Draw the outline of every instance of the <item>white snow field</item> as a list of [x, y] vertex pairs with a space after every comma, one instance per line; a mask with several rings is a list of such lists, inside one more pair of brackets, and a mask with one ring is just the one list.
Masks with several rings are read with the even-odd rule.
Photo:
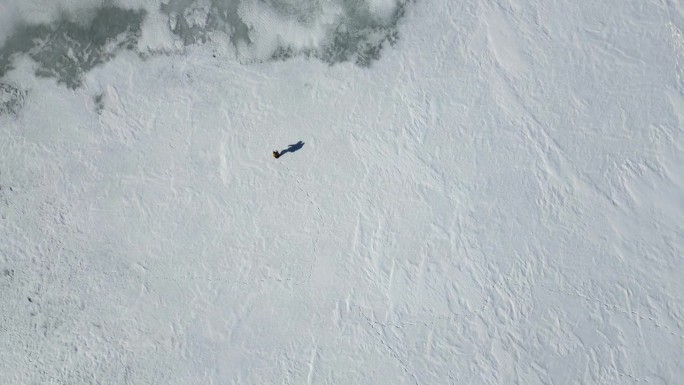
[[[278, 0], [48, 1], [0, 0], [0, 384], [684, 384], [684, 3], [678, 0], [356, 0]], [[304, 145], [274, 160], [270, 153], [301, 141]]]

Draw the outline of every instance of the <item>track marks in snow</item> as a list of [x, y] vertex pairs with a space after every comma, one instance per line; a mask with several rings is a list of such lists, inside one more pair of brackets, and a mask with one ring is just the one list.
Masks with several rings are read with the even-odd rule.
[[684, 32], [678, 27], [673, 23], [669, 23], [673, 44], [673, 49], [675, 54], [677, 77], [680, 83], [684, 81]]
[[[289, 88], [275, 79], [258, 79], [236, 94], [235, 120], [251, 121], [234, 136], [201, 128], [200, 116], [212, 116], [215, 108], [199, 109], [201, 98], [193, 99], [191, 111], [162, 101], [140, 106], [140, 110], [170, 110], [167, 118], [157, 114], [163, 130], [139, 147], [130, 163], [143, 162], [144, 168], [129, 170], [113, 162], [113, 154], [126, 156], [127, 148], [103, 158], [103, 164], [122, 176], [113, 179], [125, 192], [104, 185], [102, 191], [126, 202], [108, 205], [99, 200], [90, 201], [96, 210], [112, 210], [102, 217], [107, 236], [93, 239], [92, 255], [101, 254], [100, 240], [124, 244], [108, 259], [146, 264], [147, 271], [113, 271], [108, 279], [83, 278], [97, 284], [134, 282], [142, 288], [109, 292], [125, 306], [142, 298], [154, 306], [135, 313], [171, 326], [165, 332], [169, 350], [183, 359], [170, 364], [182, 370], [199, 366], [211, 383], [213, 369], [228, 361], [273, 368], [268, 372], [298, 383], [355, 382], [330, 357], [349, 355], [382, 362], [401, 383], [559, 383], [581, 381], [582, 371], [599, 371], [604, 383], [646, 381], [660, 366], [620, 357], [620, 350], [641, 347], [639, 338], [656, 337], [675, 341], [665, 347], [676, 350], [683, 341], [677, 299], [668, 304], [647, 297], [679, 290], [660, 287], [620, 298], [605, 271], [592, 269], [605, 244], [593, 237], [612, 236], [580, 227], [598, 216], [589, 215], [570, 222], [578, 198], [592, 198], [593, 192], [574, 185], [580, 172], [568, 143], [591, 132], [582, 127], [565, 141], [561, 131], [574, 126], [553, 124], [549, 110], [534, 102], [553, 95], [525, 74], [544, 75], [536, 63], [502, 62], [538, 50], [526, 44], [525, 28], [518, 28], [517, 10], [495, 4], [479, 17], [468, 12], [440, 15], [445, 26], [481, 22], [483, 57], [469, 69], [459, 68], [457, 57], [439, 56], [439, 72], [420, 68], [428, 59], [406, 53], [407, 86], [383, 88], [382, 81], [363, 89], [367, 77], [350, 74], [345, 84], [348, 100], [341, 100], [332, 82], [315, 99], [334, 96], [316, 106], [337, 106], [349, 113], [320, 118], [298, 107], [310, 102], [297, 100], [293, 114], [320, 124], [337, 152], [316, 159], [318, 172], [307, 175], [294, 163], [263, 162], [263, 143], [273, 142], [258, 130], [273, 115], [287, 124], [286, 103], [272, 105], [273, 95]], [[532, 212], [549, 220], [507, 247], [495, 244], [519, 223], [513, 217], [522, 212], [495, 201], [499, 165], [525, 170], [528, 183], [498, 195], [524, 194], [530, 186], [540, 195], [529, 199]], [[653, 219], [647, 196], [661, 187], [645, 177], [662, 169], [643, 170], [644, 162], [615, 163], [643, 210], [636, 220]], [[558, 261], [534, 251], [552, 243], [557, 235], [563, 246], [586, 242], [591, 247], [576, 259], [582, 266], [571, 272], [553, 270]], [[226, 341], [188, 333], [186, 324], [202, 318], [220, 326]], [[591, 330], [609, 328], [607, 357], [590, 345], [591, 334], [576, 337], [577, 329]], [[312, 285], [325, 262], [339, 269], [323, 291]], [[121, 90], [120, 104], [138, 121], [131, 127], [145, 127], [144, 114], [136, 113], [130, 94]], [[145, 367], [156, 367], [147, 351], [114, 350]], [[651, 140], [681, 144], [665, 122]], [[473, 100], [466, 122], [460, 121], [467, 109], [448, 102], [456, 93]], [[103, 111], [110, 123], [124, 122], [122, 116], [108, 115], [120, 107], [113, 95]], [[594, 206], [577, 206], [586, 212], [616, 213], [603, 200]], [[382, 381], [372, 363], [352, 374]], [[527, 369], [537, 375], [538, 381], [505, 381]], [[498, 234], [485, 232], [503, 216], [509, 216]], [[672, 221], [651, 222], [677, 236]], [[427, 56], [447, 48], [447, 43], [418, 51]], [[663, 174], [674, 180], [680, 164], [673, 162]], [[82, 246], [81, 237], [64, 238], [65, 247]], [[635, 139], [610, 131], [610, 143]], [[664, 353], [656, 347], [639, 353], [661, 359]], [[333, 262], [322, 260], [332, 248], [343, 258]], [[280, 221], [301, 214], [310, 225]], [[499, 46], [502, 34], [508, 35], [518, 47]], [[143, 318], [134, 321], [148, 331], [158, 325]], [[165, 158], [156, 143], [176, 146]], [[213, 127], [226, 123], [221, 116], [203, 121]], [[139, 137], [121, 135], [115, 140], [133, 144]], [[249, 327], [277, 334], [243, 334]], [[293, 343], [315, 333], [314, 344]], [[224, 344], [245, 335], [245, 346]], [[639, 151], [645, 147], [626, 143], [624, 151]], [[474, 164], [480, 175], [470, 176], [463, 171]], [[104, 316], [118, 315], [107, 301]], [[114, 339], [132, 335], [128, 331], [105, 336]], [[230, 103], [226, 86], [216, 93]], [[560, 109], [593, 112], [571, 104]], [[510, 366], [511, 357], [520, 361], [522, 369]], [[55, 254], [39, 245], [41, 257]], [[278, 226], [269, 227], [272, 215], [278, 215]], [[497, 17], [505, 17], [510, 25], [497, 25]], [[571, 255], [560, 269], [571, 270]], [[36, 157], [25, 156], [26, 164], [36, 164]], [[63, 228], [56, 213], [54, 230]], [[431, 43], [425, 27], [421, 41]], [[619, 256], [629, 261], [630, 247]], [[260, 87], [261, 82], [274, 83], [274, 88]], [[50, 149], [68, 154], [70, 147]], [[663, 263], [655, 252], [650, 262]], [[564, 365], [575, 356], [577, 366]], [[23, 245], [18, 232], [13, 244]], [[264, 315], [259, 319], [249, 317], [257, 311]], [[167, 245], [191, 245], [181, 250]], [[597, 273], [582, 280], [583, 272]], [[457, 136], [452, 127], [464, 127]], [[82, 181], [71, 176], [70, 185]], [[576, 56], [593, 64], [591, 57]]]
[[370, 281], [375, 282], [377, 279], [377, 272], [382, 268], [384, 254], [383, 251], [384, 241], [388, 241], [388, 235], [385, 231], [385, 216], [376, 214], [367, 215], [363, 212], [358, 212], [357, 221], [354, 233], [354, 237], [353, 248], [356, 259], [357, 265], [363, 266], [366, 276]]
[[406, 359], [401, 356], [394, 347], [389, 344], [384, 337], [385, 331], [381, 329], [376, 329], [376, 323], [369, 318], [361, 311], [360, 315], [366, 319], [370, 326], [373, 333], [377, 338], [381, 344], [394, 359], [396, 359], [401, 366], [404, 372], [408, 375], [413, 379], [414, 384], [418, 385], [419, 383], [418, 379], [413, 371], [409, 367], [407, 364]]
[[[558, 294], [552, 298], [562, 303], [567, 301], [560, 297], [567, 296], [580, 299], [588, 306], [597, 306], [611, 314], [620, 313], [633, 320], [650, 322], [654, 329], [680, 339], [684, 339], [681, 333], [652, 316], [645, 315], [639, 312], [625, 308], [595, 296], [590, 295], [578, 289], [568, 290], [544, 283], [536, 283], [521, 279], [519, 271], [498, 279], [491, 289], [486, 305], [476, 310], [459, 314], [427, 314], [413, 319], [405, 314], [399, 317], [400, 321], [377, 320], [373, 311], [368, 316], [368, 307], [348, 302], [343, 306], [338, 302], [338, 309], [345, 308], [348, 315], [356, 314], [367, 322], [372, 328], [379, 341], [385, 346], [389, 354], [401, 364], [406, 372], [410, 374], [410, 364], [397, 354], [389, 341], [385, 338], [391, 329], [419, 328], [426, 330], [426, 349], [430, 349], [431, 334], [437, 323], [458, 324], [468, 324], [480, 317], [491, 320], [493, 315], [504, 317], [496, 323], [505, 330], [519, 327], [519, 323], [540, 311], [535, 304], [540, 298], [534, 292], [541, 289], [545, 293]], [[561, 330], [548, 335], [549, 344], [562, 344], [556, 347], [559, 355], [566, 355], [585, 348], [581, 342], [576, 341], [575, 345], [566, 345], [573, 340], [572, 329], [567, 329], [567, 323]], [[640, 377], [608, 368], [614, 375], [644, 381], [646, 377]], [[453, 338], [464, 343], [470, 340], [462, 335], [454, 335]], [[503, 301], [507, 297], [509, 302]], [[484, 315], [485, 312], [493, 314]], [[492, 339], [491, 344], [497, 340]], [[557, 322], [557, 328], [561, 325]]]
[[300, 193], [302, 197], [305, 196], [310, 205], [316, 209], [316, 216], [318, 220], [318, 223], [312, 224], [316, 227], [315, 234], [312, 239], [311, 254], [312, 256], [310, 262], [308, 263], [309, 267], [306, 277], [298, 281], [297, 285], [307, 282], [311, 279], [318, 257], [319, 251], [318, 245], [322, 229], [327, 227], [323, 215], [323, 213], [320, 206], [302, 186], [301, 179], [292, 172], [289, 167], [285, 166], [288, 173], [294, 177], [289, 178], [296, 182], [295, 187]]
[[[625, 315], [634, 320], [648, 321], [654, 328], [677, 338], [684, 340], [684, 335], [679, 331], [667, 325], [655, 317], [638, 312], [609, 302], [596, 296], [590, 295], [580, 289], [574, 288], [573, 291], [562, 289], [555, 285], [551, 285], [541, 282], [540, 283], [526, 282], [521, 283], [520, 280], [509, 275], [501, 278], [493, 287], [508, 290], [512, 287], [523, 288], [526, 292], [530, 292], [533, 288], [538, 287], [542, 288], [546, 291], [572, 297], [582, 299], [587, 305], [596, 305], [610, 312], [616, 312]], [[486, 304], [493, 303], [491, 294]], [[485, 310], [487, 306], [483, 306], [481, 310]]]
[[[549, 133], [548, 129], [525, 104], [525, 100], [516, 89], [513, 80], [500, 73], [494, 72], [491, 78], [491, 89], [500, 107], [508, 116], [513, 124], [513, 128], [523, 133], [523, 138], [532, 144], [543, 164], [543, 171], [557, 182], [561, 182], [567, 178], [578, 179], [575, 171], [569, 164], [569, 160], [565, 157], [560, 145]], [[511, 135], [518, 135], [512, 132]]]
[[436, 103], [428, 92], [422, 89], [419, 94], [408, 98], [406, 107], [410, 117], [409, 122], [405, 128], [404, 135], [407, 143], [403, 144], [407, 147], [405, 150], [409, 150], [408, 143], [415, 143], [414, 148], [410, 148], [415, 153], [419, 153], [418, 146], [423, 144], [430, 131], [442, 125], [438, 121], [436, 109], [434, 105]]
[[229, 172], [226, 155], [225, 154], [226, 151], [224, 141], [220, 141], [219, 158], [219, 167], [220, 165], [219, 171], [221, 179], [225, 185], [229, 182]]
[[497, 61], [510, 75], [518, 77], [527, 72], [529, 66], [521, 51], [519, 40], [521, 34], [507, 21], [512, 17], [505, 17], [498, 6], [491, 4], [485, 11], [484, 21], [487, 27], [488, 42]]
[[[296, 253], [291, 253], [289, 247], [279, 258], [283, 264], [294, 266], [295, 270], [280, 267], [280, 273], [273, 274], [279, 269], [276, 265], [266, 269], [261, 269], [254, 261], [267, 261], [271, 257], [259, 251], [264, 251], [265, 246], [256, 244], [248, 247], [235, 247], [225, 250], [226, 254], [243, 255], [247, 257], [245, 264], [237, 270], [233, 268], [234, 274], [227, 276], [217, 273], [198, 274], [194, 273], [186, 274], [145, 274], [149, 279], [163, 281], [172, 281], [186, 284], [192, 282], [198, 282], [205, 281], [211, 284], [225, 284], [252, 285], [262, 283], [270, 283], [281, 284], [291, 287], [306, 285], [311, 279], [321, 250], [319, 246], [321, 235], [329, 229], [330, 224], [328, 223], [321, 207], [303, 185], [301, 177], [288, 166], [283, 166], [284, 175], [283, 182], [288, 184], [287, 189], [295, 194], [295, 199], [301, 204], [310, 208], [309, 215], [316, 219], [312, 223], [305, 223], [303, 230], [308, 234], [309, 241], [301, 243], [307, 247], [296, 247]], [[222, 174], [221, 164], [228, 159], [225, 155], [226, 147], [235, 148], [236, 144], [232, 143], [227, 147], [222, 140], [219, 145], [219, 174]], [[204, 270], [211, 272], [211, 268], [205, 267]], [[230, 271], [231, 267], [227, 266], [224, 270]], [[234, 143], [234, 139], [229, 139]]]
[[315, 346], [312, 352], [311, 357], [309, 363], [309, 370], [307, 376], [307, 384], [311, 385], [313, 383], [316, 359], [318, 356], [318, 346]]
[[138, 109], [132, 110], [127, 107], [132, 101], [127, 100], [126, 96], [121, 94], [116, 87], [108, 86], [102, 96], [104, 106], [98, 118], [100, 122], [104, 136], [110, 140], [119, 141], [125, 144], [130, 145], [139, 139], [143, 132], [149, 132], [153, 126], [154, 118], [148, 118], [149, 115]]

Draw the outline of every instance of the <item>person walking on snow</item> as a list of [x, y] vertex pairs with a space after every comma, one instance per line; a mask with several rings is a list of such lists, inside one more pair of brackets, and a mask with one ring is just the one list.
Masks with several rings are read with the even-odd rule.
[[280, 157], [280, 153], [276, 150], [277, 151], [273, 151], [272, 154], [275, 159], [279, 158]]

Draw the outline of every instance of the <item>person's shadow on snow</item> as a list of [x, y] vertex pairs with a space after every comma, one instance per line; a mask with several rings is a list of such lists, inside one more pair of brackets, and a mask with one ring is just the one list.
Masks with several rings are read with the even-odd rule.
[[289, 145], [288, 148], [280, 152], [280, 156], [284, 155], [284, 154], [289, 152], [293, 153], [299, 150], [303, 147], [305, 143], [302, 141], [297, 142], [299, 143]]

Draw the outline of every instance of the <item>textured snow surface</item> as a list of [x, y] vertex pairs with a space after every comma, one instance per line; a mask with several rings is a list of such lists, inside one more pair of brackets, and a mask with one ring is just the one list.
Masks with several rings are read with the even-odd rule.
[[[2, 1], [0, 7], [0, 384], [682, 384], [684, 369], [684, 6], [676, 0], [562, 0], [279, 1]], [[275, 160], [270, 152], [301, 141], [304, 146]]]

